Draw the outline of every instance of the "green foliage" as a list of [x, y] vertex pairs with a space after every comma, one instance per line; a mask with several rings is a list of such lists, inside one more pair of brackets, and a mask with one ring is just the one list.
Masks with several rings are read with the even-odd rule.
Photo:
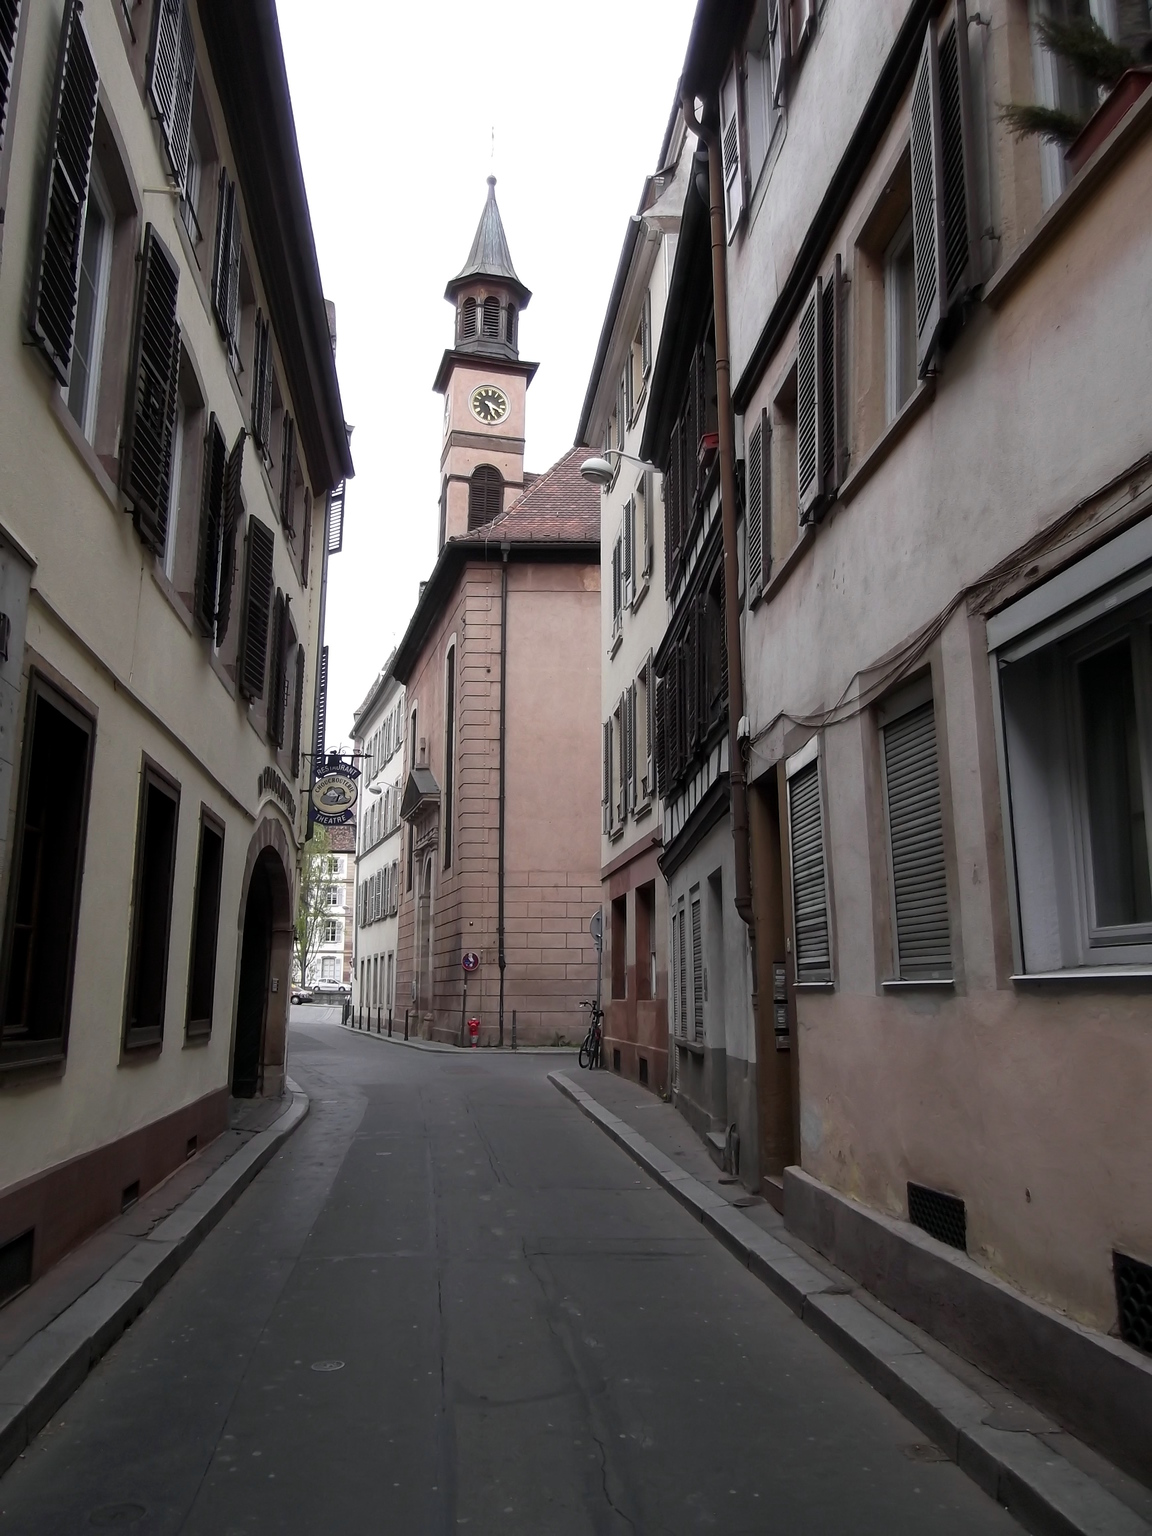
[[1086, 80], [1093, 84], [1110, 88], [1126, 70], [1135, 66], [1138, 61], [1132, 50], [1111, 40], [1095, 20], [1090, 17], [1061, 22], [1051, 18], [1041, 17], [1037, 24], [1043, 46], [1067, 62]]
[[1037, 105], [1012, 104], [1000, 109], [999, 117], [1016, 139], [1036, 136], [1061, 144], [1067, 144], [1076, 138], [1083, 126], [1083, 121], [1071, 114]]
[[334, 878], [331, 866], [332, 856], [329, 834], [325, 828], [316, 826], [310, 839], [304, 844], [301, 864], [295, 932], [296, 964], [301, 984], [310, 985], [310, 972], [321, 942], [322, 924], [328, 915], [327, 892]]

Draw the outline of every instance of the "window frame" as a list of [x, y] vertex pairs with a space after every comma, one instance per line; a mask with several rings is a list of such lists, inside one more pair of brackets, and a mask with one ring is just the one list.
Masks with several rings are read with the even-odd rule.
[[94, 146], [90, 171], [88, 192], [81, 221], [81, 249], [77, 265], [78, 283], [83, 280], [83, 256], [90, 208], [95, 205], [103, 224], [98, 262], [95, 299], [91, 323], [91, 362], [88, 372], [82, 418], [73, 411], [71, 396], [76, 377], [75, 366], [79, 336], [79, 287], [77, 301], [77, 323], [73, 330], [72, 359], [68, 388], [64, 393], [67, 409], [89, 445], [95, 447], [111, 286], [116, 221], [116, 211], [101, 170]]
[[[141, 755], [141, 766], [135, 841], [134, 866], [122, 1034], [122, 1052], [127, 1055], [138, 1051], [162, 1048], [168, 1005], [168, 975], [171, 956], [172, 913], [179, 848], [181, 786], [164, 768], [145, 753]], [[132, 1018], [139, 978], [137, 974], [143, 931], [141, 924], [147, 843], [147, 813], [150, 794], [153, 789], [173, 803], [173, 820], [160, 982], [160, 1018], [158, 1024], [132, 1025]]]
[[[226, 834], [224, 821], [203, 802], [200, 809], [197, 843], [197, 856], [189, 952], [187, 998], [185, 1017], [185, 1041], [207, 1041], [212, 1035], [219, 950]], [[208, 987], [212, 1003], [207, 1019], [193, 1017], [194, 992], [197, 979], [196, 971], [202, 914], [201, 903], [204, 887], [204, 849], [206, 833], [217, 838], [220, 846], [218, 871], [214, 901], [212, 954]]]

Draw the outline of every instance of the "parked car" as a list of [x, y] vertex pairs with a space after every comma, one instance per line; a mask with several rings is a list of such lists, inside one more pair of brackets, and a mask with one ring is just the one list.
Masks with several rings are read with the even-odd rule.
[[313, 997], [313, 989], [303, 985], [293, 985], [290, 996], [292, 1004], [300, 1004], [312, 1001]]
[[335, 1000], [349, 997], [351, 992], [350, 984], [331, 980], [322, 980], [316, 984], [312, 994], [315, 999], [322, 997]]

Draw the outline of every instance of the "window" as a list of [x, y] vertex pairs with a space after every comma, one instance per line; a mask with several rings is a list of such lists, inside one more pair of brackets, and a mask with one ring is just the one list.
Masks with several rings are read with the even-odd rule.
[[206, 807], [202, 807], [194, 902], [186, 1026], [186, 1036], [191, 1039], [209, 1036], [212, 1029], [217, 946], [224, 845], [224, 826]]
[[656, 928], [656, 911], [655, 882], [649, 882], [638, 887], [636, 893], [636, 963], [637, 997], [643, 999], [655, 999], [657, 980], [656, 972], [657, 962], [655, 938]]
[[484, 299], [482, 309], [482, 335], [486, 338], [498, 339], [500, 335], [500, 305], [498, 297], [490, 295]]
[[655, 792], [654, 771], [654, 735], [653, 722], [654, 700], [654, 681], [652, 655], [649, 653], [636, 679], [633, 690], [633, 749], [634, 803], [638, 804], [649, 801]]
[[[1094, 20], [1113, 38], [1119, 40], [1120, 30], [1114, 0], [1033, 0], [1029, 0], [1035, 91], [1040, 104], [1075, 119], [1086, 120], [1098, 103], [1096, 88], [1068, 62], [1043, 46], [1040, 27], [1046, 21], [1064, 24]], [[1068, 168], [1064, 156], [1065, 145], [1042, 140], [1040, 148], [1043, 202], [1046, 208], [1059, 196], [1068, 180]], [[1124, 0], [1119, 9], [1123, 12], [1143, 11], [1143, 28], [1149, 26], [1145, 0]]]
[[892, 908], [896, 947], [896, 975], [903, 980], [952, 979], [949, 907], [935, 720], [929, 679], [905, 689], [881, 711], [883, 772], [887, 815]]
[[[238, 686], [242, 695], [251, 700], [263, 698], [266, 678], [275, 539], [271, 529], [254, 517], [248, 519], [247, 543], [243, 590], [242, 632], [237, 660]], [[324, 749], [323, 689], [326, 678], [327, 647], [322, 658], [321, 681], [321, 707], [318, 711], [316, 731], [316, 752], [321, 757]]]
[[163, 554], [165, 574], [171, 582], [176, 579], [179, 542], [179, 508], [182, 486], [182, 474], [189, 413], [187, 404], [178, 387], [172, 438], [172, 469], [170, 480], [167, 521]]
[[110, 202], [97, 173], [93, 171], [85, 213], [81, 249], [72, 366], [67, 398], [68, 409], [90, 443], [95, 441], [96, 415], [111, 269], [113, 219]]
[[147, 225], [141, 259], [128, 415], [121, 475], [122, 486], [132, 506], [135, 527], [142, 541], [162, 559], [165, 551], [175, 463], [174, 442], [179, 400], [181, 347], [177, 311], [179, 268], [152, 225]]
[[800, 316], [798, 332], [796, 429], [798, 498], [801, 521], [812, 521], [826, 502], [834, 498], [840, 482], [845, 455], [843, 310], [844, 294], [841, 259], [838, 254], [828, 280], [817, 279]]
[[125, 1049], [159, 1045], [162, 1041], [165, 1015], [172, 895], [174, 878], [180, 787], [146, 759], [143, 765], [137, 835], [124, 1038]]
[[338, 981], [338, 968], [339, 962], [336, 956], [323, 956], [321, 962], [321, 979], [327, 981]]
[[156, 0], [149, 91], [174, 181], [180, 189], [185, 185], [195, 83], [195, 62], [192, 30], [186, 0]]
[[654, 533], [654, 493], [652, 472], [645, 472], [639, 479], [634, 497], [636, 526], [640, 542], [640, 566], [639, 579], [646, 588], [653, 567]]
[[768, 410], [763, 409], [751, 428], [748, 438], [745, 471], [745, 583], [749, 603], [755, 602], [771, 574], [771, 425]]
[[442, 803], [443, 868], [448, 869], [452, 864], [455, 757], [456, 669], [456, 650], [453, 645], [448, 652], [446, 664], [444, 742], [444, 785]]
[[196, 134], [192, 133], [189, 139], [188, 157], [180, 206], [180, 214], [195, 253], [202, 242], [202, 230], [199, 216], [204, 178], [204, 159]]
[[1027, 972], [1152, 963], [1152, 858], [1149, 845], [1148, 808], [1152, 803], [1152, 567], [1138, 565], [1140, 546], [1152, 546], [1147, 525], [1138, 525], [988, 621], [989, 643], [996, 654], [1022, 965]]
[[394, 952], [389, 952], [387, 956], [387, 971], [385, 1004], [390, 1010], [394, 1005], [395, 990], [394, 985], [395, 978], [394, 971]]
[[685, 385], [685, 398], [670, 436], [668, 461], [663, 482], [665, 513], [665, 585], [669, 590], [679, 573], [681, 559], [688, 547], [696, 525], [696, 516], [706, 488], [712, 484], [712, 474], [716, 461], [717, 412], [714, 345], [712, 339], [712, 323], [709, 319], [704, 336], [692, 356]]
[[240, 279], [241, 265], [241, 222], [236, 183], [228, 176], [227, 169], [221, 166], [218, 189], [216, 229], [214, 249], [212, 289], [213, 306], [218, 326], [234, 367], [239, 367]]
[[330, 945], [341, 943], [341, 933], [342, 925], [338, 919], [325, 919], [322, 928], [322, 943]]
[[915, 390], [917, 380], [916, 331], [916, 287], [911, 212], [909, 211], [886, 252], [884, 264], [886, 416], [890, 422]]
[[500, 472], [493, 465], [481, 464], [473, 471], [469, 484], [468, 532], [488, 523], [500, 514], [503, 508], [503, 493], [504, 483]]
[[793, 943], [796, 982], [826, 981], [831, 979], [831, 957], [818, 739], [814, 737], [809, 746], [787, 761], [787, 772], [792, 892]]
[[744, 169], [741, 151], [742, 132], [739, 69], [734, 61], [721, 83], [719, 100], [722, 162], [727, 235], [729, 243], [733, 240], [745, 207]]
[[211, 415], [205, 448], [194, 600], [194, 617], [200, 632], [218, 648], [226, 636], [230, 621], [238, 526], [242, 515], [241, 487], [243, 456], [246, 434], [241, 430], [230, 452], [216, 416]]
[[627, 952], [628, 932], [626, 895], [613, 899], [611, 906], [611, 996], [613, 1000], [624, 999], [627, 995]]
[[332, 886], [327, 889], [326, 896], [327, 906], [337, 908], [342, 905], [342, 894], [340, 888], [336, 886]]
[[475, 337], [477, 333], [477, 304], [475, 298], [469, 297], [464, 299], [460, 312], [460, 339], [470, 339]]
[[621, 632], [624, 601], [624, 562], [623, 529], [621, 528], [613, 545], [612, 558], [612, 635], [613, 639]]
[[657, 762], [657, 780], [661, 794], [667, 797], [714, 738], [714, 732], [726, 723], [727, 673], [722, 571], [718, 562], [706, 573], [704, 589], [682, 606], [675, 627], [662, 643], [654, 707], [655, 751]]
[[704, 984], [702, 946], [702, 920], [701, 903], [698, 887], [690, 893], [691, 943], [692, 949], [692, 1037], [697, 1043], [704, 1040]]
[[34, 671], [30, 673], [19, 798], [12, 840], [12, 857], [4, 955], [3, 1015], [0, 1021], [0, 1067], [62, 1058], [66, 1053], [90, 785], [94, 722]]

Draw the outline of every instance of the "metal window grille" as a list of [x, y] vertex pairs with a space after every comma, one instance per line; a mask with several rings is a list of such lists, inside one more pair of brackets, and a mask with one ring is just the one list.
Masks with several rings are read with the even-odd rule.
[[1152, 1266], [1119, 1252], [1113, 1252], [1113, 1266], [1118, 1308], [1120, 1336], [1124, 1342], [1144, 1352], [1152, 1354]]
[[939, 1241], [966, 1252], [966, 1208], [963, 1199], [909, 1182], [907, 1188], [909, 1220]]

